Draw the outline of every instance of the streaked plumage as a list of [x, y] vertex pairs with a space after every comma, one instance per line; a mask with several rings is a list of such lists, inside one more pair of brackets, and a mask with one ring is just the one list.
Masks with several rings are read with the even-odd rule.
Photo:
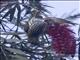
[[39, 42], [39, 36], [44, 32], [46, 23], [44, 21], [38, 20], [34, 20], [34, 22], [33, 20], [29, 26], [28, 34], [29, 42], [33, 44], [38, 44]]

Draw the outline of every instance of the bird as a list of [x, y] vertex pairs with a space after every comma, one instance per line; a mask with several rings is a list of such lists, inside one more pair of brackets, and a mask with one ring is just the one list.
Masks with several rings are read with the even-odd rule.
[[68, 20], [60, 18], [54, 17], [46, 17], [48, 18], [44, 18], [45, 22], [46, 22], [51, 25], [52, 24], [68, 24], [77, 25], [77, 23], [74, 23]]
[[27, 23], [29, 23], [29, 27], [27, 35], [28, 35], [28, 42], [30, 42], [30, 43], [35, 45], [39, 44], [39, 37], [43, 32], [44, 34], [44, 32], [46, 29], [45, 30], [46, 24], [43, 20], [44, 19], [37, 17], [39, 18], [33, 18]]

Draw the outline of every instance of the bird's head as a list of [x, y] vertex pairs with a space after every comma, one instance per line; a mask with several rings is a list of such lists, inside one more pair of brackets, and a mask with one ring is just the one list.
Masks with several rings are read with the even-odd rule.
[[49, 27], [50, 26], [59, 25], [61, 23], [57, 22], [58, 20], [54, 18], [56, 17], [48, 17], [44, 19], [44, 23], [45, 21]]

